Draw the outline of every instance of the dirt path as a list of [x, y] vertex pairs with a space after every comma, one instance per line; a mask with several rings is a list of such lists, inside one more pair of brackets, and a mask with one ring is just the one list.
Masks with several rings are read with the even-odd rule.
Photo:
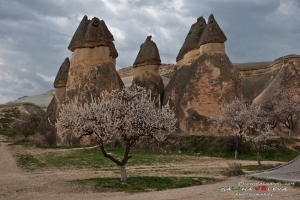
[[[92, 199], [124, 200], [159, 199], [175, 199], [179, 200], [188, 199], [232, 199], [249, 198], [249, 193], [258, 194], [259, 192], [251, 192], [247, 191], [248, 196], [236, 196], [235, 191], [222, 191], [222, 188], [225, 189], [238, 186], [238, 181], [247, 182], [259, 182], [243, 177], [237, 177], [228, 179], [222, 182], [200, 186], [155, 192], [132, 194], [116, 192], [110, 193], [109, 192], [101, 193], [94, 192], [93, 188], [87, 189], [69, 182], [70, 180], [94, 177], [115, 177], [119, 175], [113, 172], [97, 170], [94, 171], [89, 169], [85, 170], [60, 170], [56, 169], [38, 170], [31, 172], [26, 172], [18, 168], [15, 160], [11, 153], [10, 148], [7, 144], [2, 142], [0, 148], [0, 199], [11, 199], [26, 200], [28, 199], [37, 200], [41, 199], [46, 200], [58, 200], [63, 199], [67, 200]], [[182, 169], [193, 170], [198, 169], [199, 173], [197, 175], [202, 176], [206, 174], [211, 177], [215, 174], [206, 172], [210, 170], [213, 171], [227, 164], [228, 160], [208, 158], [199, 158], [199, 161], [195, 160], [185, 165], [161, 165], [158, 169], [156, 166], [128, 167], [129, 174], [139, 174], [146, 170], [150, 174], [170, 175], [170, 172], [165, 172], [167, 168], [172, 168], [176, 174], [176, 169]], [[282, 188], [286, 186], [286, 191], [276, 191], [272, 192], [272, 196], [263, 196], [262, 199], [299, 199], [300, 193], [300, 189], [295, 189], [288, 185], [283, 185]], [[244, 161], [248, 164], [253, 164], [253, 161]], [[0, 137], [0, 142], [4, 139]], [[273, 190], [273, 186], [268, 188]], [[258, 196], [251, 196], [253, 198]]]

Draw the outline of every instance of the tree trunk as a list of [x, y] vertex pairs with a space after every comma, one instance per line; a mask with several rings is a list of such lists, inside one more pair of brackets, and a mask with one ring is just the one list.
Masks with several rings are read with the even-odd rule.
[[276, 135], [276, 134], [273, 127], [270, 128], [271, 135]]
[[237, 148], [235, 151], [235, 159], [237, 159], [238, 152]]
[[127, 176], [126, 172], [125, 165], [123, 166], [119, 166], [121, 174], [121, 182], [127, 182]]
[[258, 164], [261, 168], [261, 163], [259, 150], [257, 153], [257, 158]]
[[239, 140], [239, 136], [235, 136], [237, 137], [234, 139], [236, 139], [235, 150], [235, 159], [237, 159], [238, 152]]
[[25, 136], [25, 143], [27, 143], [28, 138], [29, 137]]
[[289, 139], [291, 139], [291, 137], [292, 129], [289, 129]]

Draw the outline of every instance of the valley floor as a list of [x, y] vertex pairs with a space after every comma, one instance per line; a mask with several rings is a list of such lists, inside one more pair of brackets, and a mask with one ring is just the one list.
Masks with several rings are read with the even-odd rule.
[[[228, 178], [224, 177], [221, 172], [230, 160], [220, 159], [222, 158], [198, 157], [185, 165], [180, 164], [145, 166], [128, 166], [128, 176], [141, 174], [167, 176], [171, 175], [176, 176], [176, 171], [181, 170], [186, 170], [200, 177], [209, 177], [218, 179], [220, 182], [211, 183], [207, 183], [203, 185], [184, 188], [161, 191], [154, 191], [143, 193], [138, 193], [132, 194], [120, 192], [107, 192], [101, 193], [95, 192], [92, 187], [84, 187], [70, 182], [71, 180], [98, 177], [118, 177], [118, 174], [110, 171], [85, 169], [70, 169], [60, 170], [52, 168], [45, 170], [25, 171], [19, 168], [13, 155], [14, 151], [21, 150], [17, 148], [12, 148], [4, 142], [0, 142], [0, 199], [18, 199], [23, 200], [28, 199], [39, 200], [37, 199], [49, 200], [64, 199], [68, 200], [91, 199], [129, 200], [154, 199], [175, 199], [179, 200], [188, 199], [241, 199], [245, 198], [249, 199], [299, 199], [300, 194], [300, 190], [289, 185], [272, 186], [268, 186], [268, 188], [275, 191], [266, 192], [252, 191], [228, 191], [228, 188], [237, 189], [239, 183], [260, 183], [260, 181], [250, 179], [243, 176]], [[240, 161], [244, 165], [256, 164], [256, 161], [244, 161]], [[266, 194], [263, 196], [257, 196], [262, 193]], [[71, 151], [68, 149], [61, 151]], [[280, 188], [285, 190], [278, 191]], [[32, 148], [27, 151], [33, 151]], [[37, 150], [41, 152], [46, 150]], [[0, 141], [4, 141], [1, 137]], [[275, 162], [269, 162], [274, 164]]]

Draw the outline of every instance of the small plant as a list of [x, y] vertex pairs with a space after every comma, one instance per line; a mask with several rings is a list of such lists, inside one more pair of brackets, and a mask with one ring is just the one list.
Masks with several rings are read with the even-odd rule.
[[299, 183], [298, 181], [294, 183], [294, 187], [300, 187], [300, 181]]
[[235, 163], [237, 162], [230, 163], [229, 161], [228, 166], [228, 168], [226, 170], [224, 174], [227, 176], [237, 176], [245, 174], [242, 170], [242, 166], [241, 163]]

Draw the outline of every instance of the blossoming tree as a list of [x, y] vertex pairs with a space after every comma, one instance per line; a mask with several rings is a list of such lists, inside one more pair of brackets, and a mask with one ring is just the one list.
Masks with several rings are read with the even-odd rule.
[[233, 134], [235, 137], [235, 159], [237, 159], [238, 152], [239, 146], [240, 146], [243, 139], [246, 135], [246, 130], [249, 130], [249, 128], [257, 127], [258, 125], [268, 123], [268, 122], [267, 118], [263, 117], [263, 112], [260, 106], [261, 105], [253, 104], [248, 104], [236, 98], [232, 103], [228, 104], [228, 103], [223, 105], [221, 114], [216, 118], [212, 119], [216, 123], [218, 127], [225, 126], [229, 127], [233, 130]]
[[266, 112], [266, 116], [276, 125], [277, 121], [278, 122], [284, 125], [289, 131], [289, 139], [291, 138], [292, 132], [294, 128], [298, 125], [300, 118], [300, 99], [298, 94], [297, 96], [297, 94], [287, 90], [280, 89], [276, 91], [271, 93], [267, 94], [262, 102], [263, 108]]
[[[173, 112], [168, 105], [156, 107], [151, 99], [151, 95], [143, 88], [137, 88], [136, 92], [125, 89], [118, 91], [107, 92], [107, 91], [102, 92], [100, 98], [94, 98], [91, 102], [85, 103], [81, 103], [76, 100], [61, 106], [60, 111], [56, 125], [57, 129], [67, 129], [79, 133], [83, 137], [87, 135], [93, 135], [97, 137], [99, 146], [102, 154], [116, 164], [120, 169], [122, 182], [126, 182], [127, 178], [125, 166], [128, 161], [132, 156], [129, 155], [131, 147], [138, 141], [140, 137], [146, 136], [150, 136], [158, 140], [164, 140], [166, 135], [175, 130], [175, 126], [176, 120]], [[122, 160], [118, 160], [111, 155], [107, 153], [104, 145], [112, 140], [114, 138], [123, 140], [125, 148], [124, 155]]]

